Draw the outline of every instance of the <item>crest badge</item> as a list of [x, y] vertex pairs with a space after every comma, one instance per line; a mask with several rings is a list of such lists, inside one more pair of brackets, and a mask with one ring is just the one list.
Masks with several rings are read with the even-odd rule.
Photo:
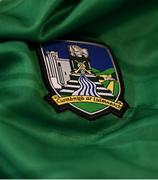
[[102, 115], [109, 113], [113, 113], [118, 116], [122, 116], [123, 112], [126, 110], [127, 105], [123, 98], [124, 90], [120, 72], [112, 55], [110, 49], [106, 46], [100, 44], [88, 42], [65, 40], [55, 41], [46, 43], [42, 43], [39, 50], [40, 54], [40, 60], [45, 82], [48, 89], [49, 93], [45, 98], [59, 111], [63, 111], [67, 109], [72, 110], [83, 116], [88, 119], [95, 119]]

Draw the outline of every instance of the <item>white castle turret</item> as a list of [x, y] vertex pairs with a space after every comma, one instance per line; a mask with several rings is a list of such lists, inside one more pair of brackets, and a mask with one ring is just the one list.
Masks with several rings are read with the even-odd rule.
[[60, 88], [68, 83], [66, 82], [70, 80], [70, 76], [71, 70], [70, 61], [69, 59], [65, 59], [59, 58], [58, 53], [59, 52], [51, 51], [49, 52], [47, 52], [46, 59], [46, 67], [49, 74], [49, 78], [53, 86], [57, 89], [62, 89]]

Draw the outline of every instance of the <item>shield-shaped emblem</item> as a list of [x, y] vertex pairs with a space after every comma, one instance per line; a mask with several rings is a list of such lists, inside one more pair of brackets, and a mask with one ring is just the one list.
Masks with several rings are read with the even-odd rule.
[[78, 41], [62, 40], [46, 43], [42, 43], [40, 47], [40, 53], [41, 65], [44, 77], [49, 93], [46, 98], [57, 110], [62, 111], [67, 109], [72, 110], [89, 119], [94, 119], [101, 115], [111, 112], [119, 116], [121, 116], [127, 106], [123, 98], [124, 91], [120, 73], [109, 48], [103, 45], [95, 43]]

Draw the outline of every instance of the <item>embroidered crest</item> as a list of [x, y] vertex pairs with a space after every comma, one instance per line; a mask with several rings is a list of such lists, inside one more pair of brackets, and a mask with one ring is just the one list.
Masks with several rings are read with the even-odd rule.
[[68, 109], [72, 110], [89, 119], [93, 119], [105, 114], [112, 112], [118, 116], [122, 115], [127, 105], [124, 100], [123, 97], [124, 90], [122, 85], [121, 77], [111, 52], [108, 47], [103, 45], [89, 42], [75, 41], [63, 40], [46, 43], [42, 43], [40, 47], [41, 63], [45, 81], [48, 89], [49, 93], [46, 98], [57, 110], [62, 111]]

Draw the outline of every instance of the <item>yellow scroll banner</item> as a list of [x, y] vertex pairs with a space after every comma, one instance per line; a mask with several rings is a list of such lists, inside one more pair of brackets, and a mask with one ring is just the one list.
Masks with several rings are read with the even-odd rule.
[[51, 98], [56, 104], [60, 106], [66, 104], [70, 103], [83, 102], [88, 103], [86, 102], [93, 103], [101, 104], [112, 107], [118, 110], [121, 110], [124, 104], [120, 101], [116, 101], [116, 102], [106, 99], [100, 97], [86, 96], [74, 96], [60, 97], [57, 95], [52, 96]]

